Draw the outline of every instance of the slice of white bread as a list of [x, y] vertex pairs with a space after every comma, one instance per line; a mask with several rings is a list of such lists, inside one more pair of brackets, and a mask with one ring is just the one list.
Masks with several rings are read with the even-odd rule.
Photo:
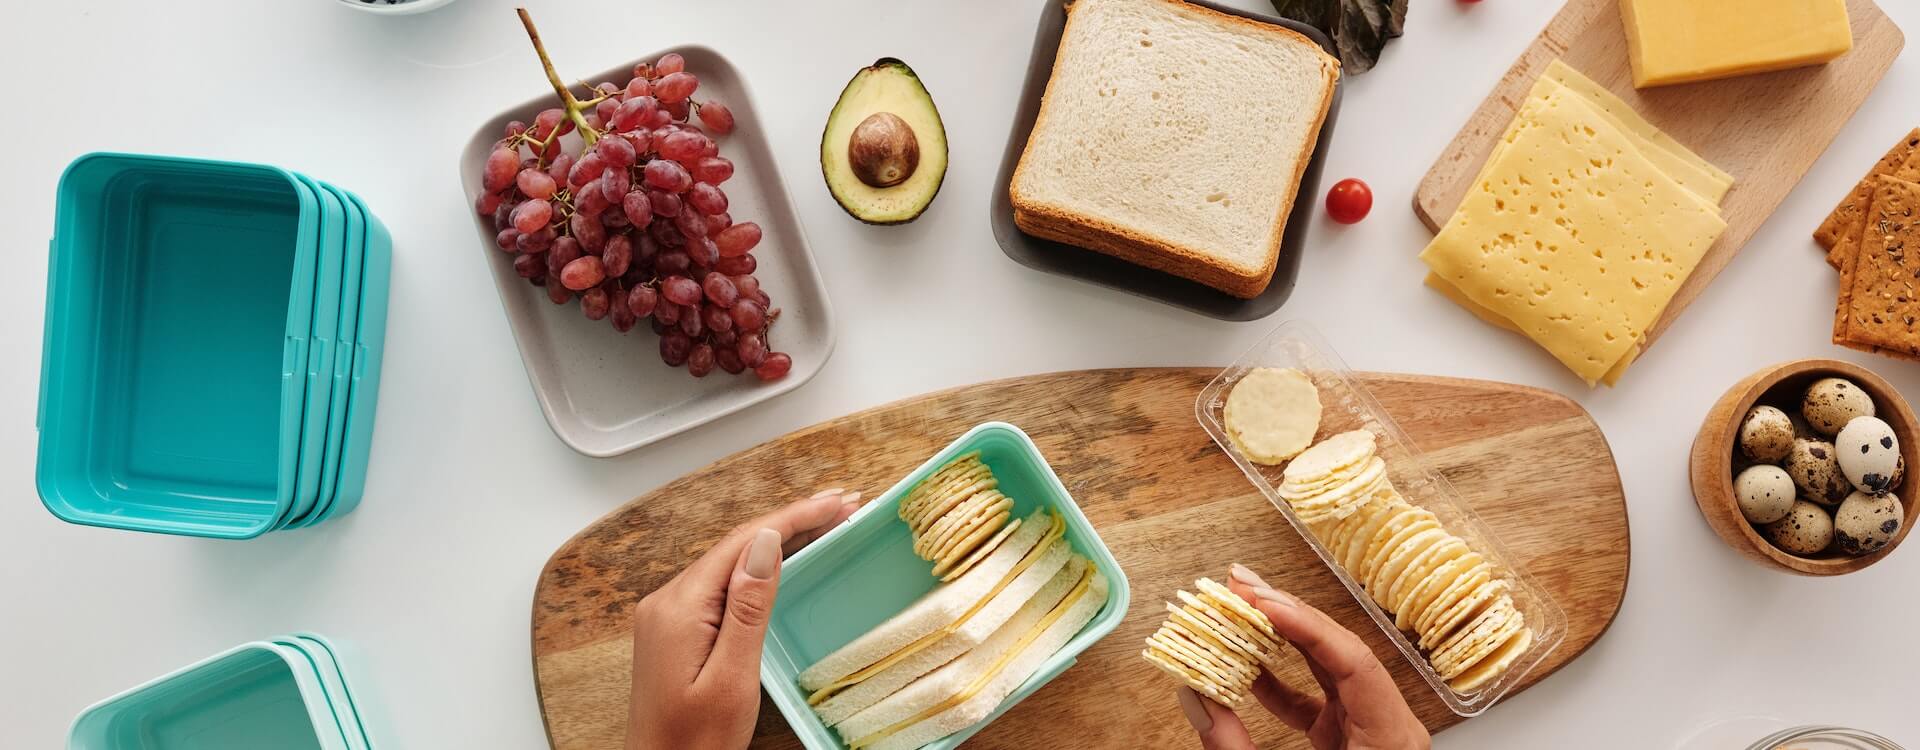
[[804, 690], [816, 691], [883, 659], [923, 637], [955, 622], [991, 593], [1023, 558], [1051, 531], [1053, 520], [1041, 509], [1022, 522], [1021, 527], [987, 558], [954, 582], [937, 587], [899, 613], [826, 656], [799, 674], [799, 683]]
[[1286, 28], [1229, 15], [1177, 0], [1077, 0], [1069, 5], [1067, 23], [1035, 126], [1008, 188], [1016, 223], [1027, 234], [1080, 246], [1192, 280], [1244, 299], [1259, 296], [1271, 280], [1288, 217], [1333, 96], [1340, 63], [1307, 37]]
[[1025, 606], [1045, 602], [1047, 608], [1058, 602], [1079, 579], [1086, 566], [1084, 559], [1072, 554], [1071, 543], [1062, 538], [1054, 541], [1033, 566], [1023, 572], [982, 610], [966, 620], [958, 630], [920, 651], [871, 675], [813, 707], [825, 725], [834, 726], [892, 694], [917, 678], [947, 663], [983, 642]]
[[[962, 730], [989, 717], [1007, 697], [1086, 625], [1105, 605], [1109, 583], [1098, 571], [1088, 571], [1087, 586], [1049, 608], [1029, 603], [983, 644], [838, 726], [843, 739], [871, 750], [909, 750]], [[931, 710], [939, 711], [902, 727], [897, 726]], [[942, 710], [937, 710], [957, 698], [961, 701]]]

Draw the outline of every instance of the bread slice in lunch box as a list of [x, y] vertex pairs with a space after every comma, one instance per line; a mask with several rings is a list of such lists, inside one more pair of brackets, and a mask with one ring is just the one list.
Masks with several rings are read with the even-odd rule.
[[1178, 0], [1076, 0], [1068, 6], [1068, 19], [1036, 123], [1008, 189], [1017, 225], [1028, 234], [1087, 248], [1210, 286], [1242, 299], [1264, 292], [1275, 269], [1286, 224], [1334, 94], [1340, 64], [1308, 37], [1286, 28], [1226, 14]]

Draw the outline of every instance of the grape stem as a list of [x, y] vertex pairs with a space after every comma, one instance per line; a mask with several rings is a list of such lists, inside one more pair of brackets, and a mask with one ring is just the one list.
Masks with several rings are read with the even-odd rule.
[[[515, 9], [542, 64], [544, 71], [556, 93], [561, 99], [566, 116], [575, 123], [587, 145], [591, 146], [600, 138], [600, 133], [591, 127], [584, 117], [583, 110], [592, 104], [583, 104], [575, 98], [559, 76], [545, 48], [535, 25], [527, 9], [523, 7]], [[593, 104], [597, 104], [601, 99], [594, 99]]]

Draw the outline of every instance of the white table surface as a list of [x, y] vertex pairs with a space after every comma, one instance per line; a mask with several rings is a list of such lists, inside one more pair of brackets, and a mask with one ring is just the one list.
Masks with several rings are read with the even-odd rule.
[[[1904, 704], [1920, 654], [1906, 645], [1919, 614], [1920, 550], [1903, 550], [1862, 574], [1812, 580], [1765, 571], [1724, 547], [1702, 521], [1687, 490], [1686, 454], [1700, 417], [1727, 385], [1769, 362], [1821, 355], [1859, 361], [1918, 394], [1920, 367], [1846, 351], [1827, 342], [1836, 283], [1806, 235], [1888, 144], [1919, 122], [1920, 60], [1908, 53], [1773, 218], [1617, 390], [1588, 390], [1546, 355], [1478, 321], [1422, 287], [1416, 255], [1429, 236], [1408, 208], [1416, 181], [1558, 2], [1415, 0], [1408, 31], [1372, 73], [1350, 80], [1324, 181], [1360, 176], [1377, 192], [1373, 216], [1349, 229], [1317, 217], [1295, 294], [1270, 320], [1228, 324], [1020, 267], [1002, 255], [989, 233], [988, 203], [1039, 12], [1038, 0], [947, 2], [537, 2], [536, 17], [563, 73], [594, 71], [682, 41], [705, 43], [730, 56], [749, 78], [839, 314], [838, 350], [816, 379], [784, 397], [616, 459], [586, 459], [554, 438], [537, 408], [472, 232], [454, 158], [476, 122], [547, 87], [507, 2], [471, 0], [423, 17], [377, 18], [318, 0], [218, 3], [69, 1], [16, 4], [0, 28], [0, 89], [14, 134], [0, 179], [8, 268], [0, 283], [0, 472], [11, 497], [0, 508], [0, 699], [8, 747], [60, 747], [71, 717], [93, 701], [239, 642], [297, 629], [315, 629], [357, 646], [354, 676], [379, 697], [377, 739], [386, 748], [543, 747], [530, 666], [528, 620], [533, 581], [548, 555], [577, 530], [631, 498], [718, 458], [818, 421], [923, 392], [1000, 377], [1086, 367], [1224, 364], [1282, 318], [1312, 320], [1355, 368], [1497, 379], [1554, 389], [1582, 402], [1609, 436], [1627, 491], [1635, 559], [1625, 603], [1609, 634], [1556, 676], [1436, 739], [1438, 747], [1669, 747], [1715, 719], [1752, 714], [1857, 725], [1920, 743], [1920, 716]], [[386, 370], [366, 501], [357, 512], [316, 528], [237, 544], [67, 526], [42, 509], [32, 487], [44, 264], [56, 180], [69, 159], [95, 149], [265, 161], [305, 171], [361, 193], [396, 236]], [[822, 186], [816, 160], [819, 128], [846, 78], [878, 56], [903, 56], [932, 88], [953, 146], [941, 196], [916, 224], [870, 229], [844, 216]], [[1907, 30], [1920, 29], [1920, 4], [1891, 0], [1886, 10]], [[1163, 714], [1179, 722], [1170, 686]]]

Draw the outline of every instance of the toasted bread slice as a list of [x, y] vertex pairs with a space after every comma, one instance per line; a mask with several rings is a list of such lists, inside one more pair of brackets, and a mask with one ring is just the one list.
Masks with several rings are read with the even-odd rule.
[[1069, 6], [1067, 23], [1035, 126], [1008, 188], [1017, 225], [1028, 234], [1080, 246], [1201, 283], [1241, 298], [1257, 297], [1271, 281], [1288, 217], [1333, 97], [1340, 64], [1309, 38], [1284, 27], [1253, 21], [1176, 0], [1077, 0]]

